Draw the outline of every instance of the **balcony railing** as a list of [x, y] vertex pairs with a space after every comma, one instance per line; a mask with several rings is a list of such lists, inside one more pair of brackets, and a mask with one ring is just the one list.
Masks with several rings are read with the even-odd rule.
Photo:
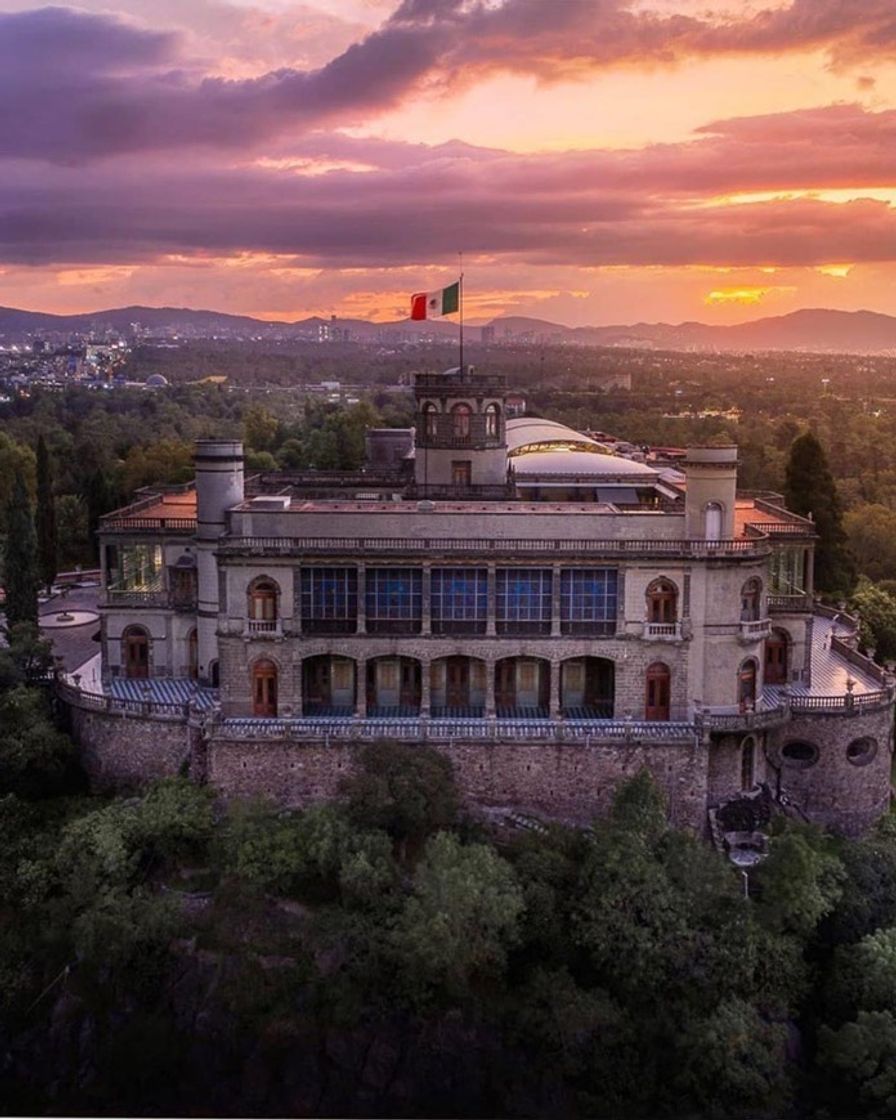
[[246, 619], [245, 632], [247, 636], [254, 637], [281, 637], [283, 633], [281, 619], [251, 619]]
[[179, 612], [191, 613], [196, 611], [197, 603], [195, 596], [160, 588], [154, 589], [123, 589], [114, 587], [106, 589], [103, 605], [109, 608], [141, 608], [172, 609]]
[[767, 596], [768, 611], [778, 613], [810, 613], [813, 609], [813, 597], [806, 593], [784, 594], [772, 593]]
[[681, 640], [681, 628], [679, 622], [669, 623], [648, 622], [644, 623], [643, 638], [650, 640]]
[[747, 641], [757, 641], [767, 637], [771, 629], [771, 620], [767, 618], [755, 620], [742, 620], [740, 624], [741, 630], [741, 639]]
[[99, 528], [100, 533], [118, 532], [137, 533], [153, 532], [158, 533], [195, 533], [197, 524], [196, 519], [179, 517], [163, 518], [122, 515], [107, 518], [102, 521]]
[[217, 547], [220, 555], [300, 556], [306, 554], [354, 555], [367, 553], [382, 554], [433, 553], [531, 555], [559, 556], [578, 555], [608, 557], [641, 555], [692, 558], [732, 557], [750, 559], [764, 557], [769, 551], [767, 541], [747, 538], [713, 541], [670, 539], [652, 539], [484, 538], [458, 537], [442, 538], [394, 537], [279, 537], [245, 536], [224, 538]]

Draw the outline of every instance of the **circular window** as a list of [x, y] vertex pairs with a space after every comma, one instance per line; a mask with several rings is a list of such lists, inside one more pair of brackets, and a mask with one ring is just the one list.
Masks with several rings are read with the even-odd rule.
[[852, 741], [848, 746], [846, 752], [847, 760], [855, 766], [865, 766], [872, 762], [877, 752], [877, 741], [870, 737], [863, 737]]
[[813, 744], [801, 741], [792, 741], [784, 745], [781, 750], [781, 757], [785, 765], [795, 768], [808, 768], [817, 762], [819, 755], [818, 748]]

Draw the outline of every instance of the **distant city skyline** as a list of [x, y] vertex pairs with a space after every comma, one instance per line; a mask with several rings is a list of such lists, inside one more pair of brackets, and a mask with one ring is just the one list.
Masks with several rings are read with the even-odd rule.
[[896, 35], [891, 0], [756, 0], [748, 5], [675, 0], [285, 0], [81, 0], [76, 9], [0, 0], [0, 93], [11, 110], [0, 121], [0, 304], [66, 314], [131, 304], [204, 307], [276, 320], [328, 314], [388, 321], [407, 314], [411, 292], [437, 288], [455, 278], [462, 248], [470, 319], [520, 314], [577, 326], [645, 321], [733, 323], [815, 306], [896, 314]]

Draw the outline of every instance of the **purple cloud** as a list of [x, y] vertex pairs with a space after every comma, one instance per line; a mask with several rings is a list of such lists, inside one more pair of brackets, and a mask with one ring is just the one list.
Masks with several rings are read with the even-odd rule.
[[83, 162], [95, 157], [193, 147], [244, 149], [329, 124], [359, 122], [396, 105], [412, 93], [444, 81], [463, 85], [494, 71], [517, 71], [550, 81], [628, 62], [674, 63], [692, 57], [828, 48], [836, 64], [896, 55], [896, 25], [891, 0], [800, 0], [741, 19], [715, 20], [675, 14], [663, 16], [633, 8], [630, 0], [509, 0], [495, 7], [461, 0], [404, 0], [383, 25], [317, 69], [282, 68], [252, 79], [230, 80], [204, 75], [180, 55], [181, 44], [174, 35], [143, 30], [110, 17], [56, 7], [0, 15], [0, 99], [17, 109], [0, 116], [0, 155]]

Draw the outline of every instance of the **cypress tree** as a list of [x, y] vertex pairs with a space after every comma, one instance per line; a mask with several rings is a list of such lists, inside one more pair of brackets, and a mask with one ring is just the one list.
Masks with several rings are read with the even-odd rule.
[[851, 592], [856, 580], [855, 562], [848, 546], [848, 538], [842, 524], [842, 510], [836, 486], [822, 446], [813, 432], [807, 430], [793, 442], [786, 468], [785, 485], [786, 506], [794, 512], [806, 516], [812, 514], [818, 538], [815, 549], [815, 586], [819, 591], [847, 596]]
[[100, 518], [116, 506], [117, 497], [106, 473], [99, 467], [85, 474], [82, 480], [81, 490], [87, 509], [88, 531], [91, 553], [94, 557], [98, 557], [98, 545], [97, 534]]
[[7, 630], [19, 623], [26, 622], [36, 625], [38, 616], [38, 590], [39, 584], [37, 542], [30, 500], [22, 473], [17, 471], [6, 513], [6, 527], [7, 533], [4, 556], [5, 608]]
[[57, 575], [58, 553], [52, 466], [44, 437], [41, 433], [38, 440], [36, 458], [37, 500], [35, 515], [38, 549], [40, 579], [45, 587], [49, 589]]

